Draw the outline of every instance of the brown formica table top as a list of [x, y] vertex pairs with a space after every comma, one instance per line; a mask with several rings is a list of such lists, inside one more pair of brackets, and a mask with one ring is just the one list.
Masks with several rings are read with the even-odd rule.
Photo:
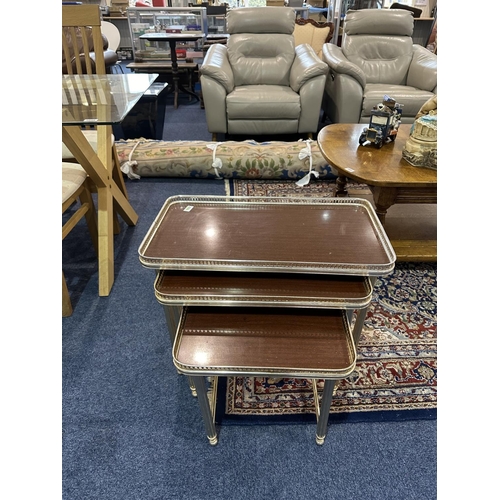
[[338, 170], [339, 174], [350, 178], [358, 182], [373, 186], [388, 187], [430, 187], [437, 186], [437, 171], [431, 169], [412, 166], [402, 158], [402, 152], [409, 135], [411, 124], [401, 124], [395, 141], [385, 144], [379, 149], [372, 145], [364, 146], [359, 146], [359, 137], [367, 124], [331, 124], [320, 130], [317, 139], [319, 149], [329, 164]]
[[219, 271], [213, 272], [207, 271], [163, 270], [158, 273], [155, 283], [155, 293], [159, 302], [169, 305], [175, 303], [183, 305], [214, 305], [253, 305], [319, 307], [364, 307], [371, 302], [372, 286], [368, 277], [277, 273], [242, 272], [236, 273]]
[[231, 197], [193, 197], [181, 196], [169, 198], [155, 220], [139, 249], [140, 262], [148, 268], [165, 269], [231, 271], [297, 272], [330, 274], [385, 275], [393, 270], [395, 259], [392, 247], [370, 203], [360, 199], [278, 199]]
[[355, 348], [347, 324], [345, 312], [337, 310], [297, 309], [280, 309], [197, 307], [184, 308], [173, 350], [174, 362], [184, 373], [223, 373], [273, 374], [335, 378], [343, 378], [353, 370], [356, 360]]

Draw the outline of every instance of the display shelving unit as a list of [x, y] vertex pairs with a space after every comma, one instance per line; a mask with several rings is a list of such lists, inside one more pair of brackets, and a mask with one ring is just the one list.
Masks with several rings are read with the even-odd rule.
[[[135, 61], [145, 61], [166, 60], [170, 59], [170, 51], [166, 42], [146, 42], [139, 37], [147, 33], [164, 32], [202, 34], [205, 38], [208, 33], [207, 11], [206, 7], [183, 7], [161, 8], [143, 8], [131, 7], [127, 10], [130, 35], [132, 42], [133, 57]], [[185, 44], [186, 48], [201, 49], [203, 42], [195, 42], [190, 44]]]

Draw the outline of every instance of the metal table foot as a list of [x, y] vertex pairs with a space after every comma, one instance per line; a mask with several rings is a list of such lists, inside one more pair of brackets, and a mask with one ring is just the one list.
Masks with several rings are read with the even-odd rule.
[[197, 391], [193, 379], [192, 381], [192, 377], [189, 376], [188, 379], [191, 392], [193, 397], [197, 397]]
[[319, 437], [317, 434], [316, 437], [316, 443], [319, 445], [323, 445], [325, 441], [325, 436], [323, 437]]
[[313, 388], [316, 405], [317, 424], [316, 435], [316, 443], [321, 446], [324, 442], [326, 437], [329, 412], [336, 383], [336, 381], [328, 379], [325, 380], [323, 392], [321, 400], [321, 406], [319, 406], [319, 399], [316, 386], [316, 380], [313, 380]]

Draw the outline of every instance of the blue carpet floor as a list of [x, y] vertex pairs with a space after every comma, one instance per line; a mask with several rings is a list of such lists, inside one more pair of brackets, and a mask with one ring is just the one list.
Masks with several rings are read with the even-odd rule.
[[224, 181], [185, 179], [142, 179], [127, 182], [130, 200], [140, 217], [136, 227], [129, 227], [121, 221], [121, 233], [115, 237], [116, 272], [115, 283], [109, 297], [98, 297], [97, 268], [84, 223], [80, 224], [65, 240], [63, 246], [63, 265], [74, 306], [73, 316], [62, 319], [63, 499], [148, 500], [172, 499], [179, 500], [302, 499], [424, 500], [436, 498], [436, 420], [331, 424], [324, 446], [315, 445], [315, 424], [274, 425], [222, 425], [217, 446], [210, 446], [206, 437], [196, 399], [191, 397], [186, 378], [177, 374], [171, 360], [171, 345], [162, 308], [156, 301], [153, 291], [154, 271], [142, 267], [138, 259], [138, 247], [163, 203], [170, 196], [178, 194], [224, 194]]
[[[332, 424], [323, 447], [315, 444], [315, 423], [298, 423], [291, 425], [221, 425], [218, 446], [210, 446], [206, 437], [196, 399], [191, 396], [186, 378], [177, 374], [171, 360], [171, 346], [163, 311], [153, 294], [154, 271], [142, 267], [138, 259], [138, 247], [165, 200], [176, 194], [225, 194], [223, 181], [187, 179], [142, 179], [126, 183], [130, 199], [140, 218], [136, 227], [129, 227], [121, 221], [121, 233], [115, 237], [116, 281], [109, 297], [98, 297], [97, 268], [85, 225], [81, 223], [63, 242], [63, 265], [74, 308], [73, 316], [62, 319], [62, 418], [63, 424], [62, 453], [62, 491], [64, 500], [305, 500], [428, 500], [436, 498], [436, 420]], [[189, 104], [181, 100], [178, 110], [168, 103], [163, 136], [165, 140], [212, 140], [206, 128], [204, 112], [197, 103]]]

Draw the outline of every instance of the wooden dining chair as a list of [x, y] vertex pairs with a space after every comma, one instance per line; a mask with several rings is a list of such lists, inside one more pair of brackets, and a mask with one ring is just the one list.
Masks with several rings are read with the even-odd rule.
[[[62, 40], [63, 70], [67, 74], [76, 74], [80, 75], [91, 74], [106, 74], [101, 26], [101, 15], [99, 5], [94, 4], [86, 5], [62, 5]], [[114, 141], [115, 136], [111, 135], [112, 146], [111, 150], [112, 160], [112, 176], [124, 195], [128, 198], [123, 175], [120, 169], [120, 162]], [[83, 131], [93, 148], [97, 153], [97, 131], [93, 129]], [[66, 146], [62, 143], [62, 160], [68, 162], [76, 162], [72, 154]], [[115, 234], [119, 232], [118, 218], [114, 214], [114, 230]]]
[[[80, 206], [64, 221], [62, 228], [62, 240], [64, 240], [80, 220], [85, 216], [92, 243], [97, 254], [98, 246], [97, 219], [92, 197], [89, 187], [89, 178], [85, 170], [79, 164], [71, 162], [62, 162], [62, 214], [64, 215], [74, 203], [79, 203]], [[62, 316], [65, 317], [71, 316], [73, 310], [65, 277], [62, 271]]]
[[104, 51], [104, 47], [101, 29], [101, 16], [99, 6], [95, 4], [88, 5], [62, 5], [62, 42], [63, 58], [66, 68], [65, 72], [68, 74], [105, 74]]
[[295, 45], [297, 46], [303, 43], [308, 43], [314, 50], [320, 59], [323, 60], [322, 50], [325, 43], [330, 43], [332, 39], [334, 31], [334, 25], [330, 22], [318, 22], [313, 19], [309, 19], [297, 18], [295, 22], [295, 28], [293, 33], [295, 41]]

